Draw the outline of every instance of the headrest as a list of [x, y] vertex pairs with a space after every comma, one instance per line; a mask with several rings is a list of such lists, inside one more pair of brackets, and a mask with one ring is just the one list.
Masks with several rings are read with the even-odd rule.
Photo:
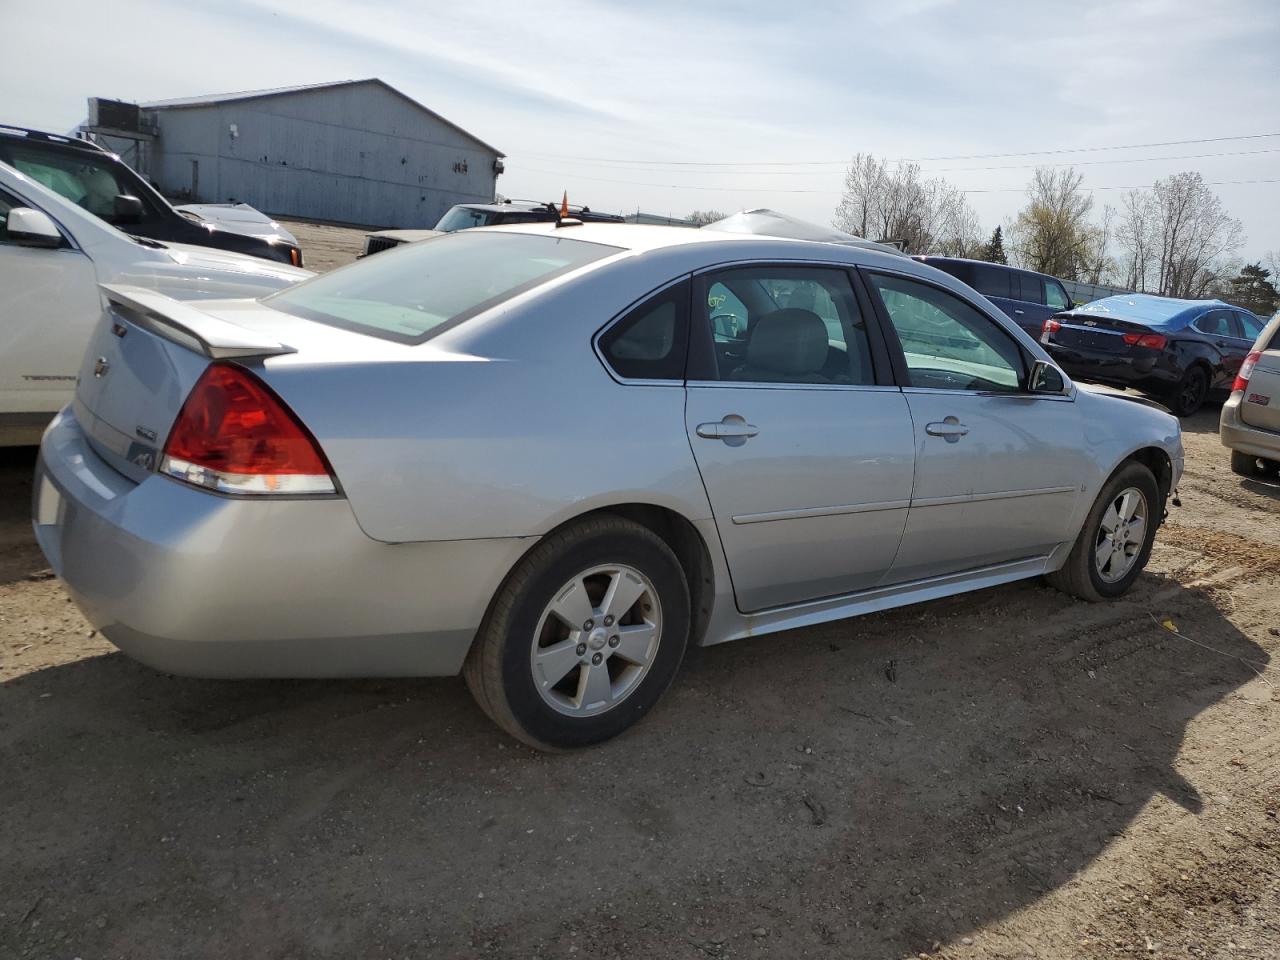
[[819, 372], [826, 362], [829, 350], [829, 340], [826, 326], [818, 315], [806, 309], [785, 308], [760, 316], [753, 325], [747, 348], [746, 365], [752, 368], [790, 376], [800, 376]]

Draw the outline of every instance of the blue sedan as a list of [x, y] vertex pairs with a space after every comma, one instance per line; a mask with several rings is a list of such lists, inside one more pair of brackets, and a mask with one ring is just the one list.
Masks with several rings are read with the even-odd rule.
[[1125, 294], [1106, 298], [1058, 313], [1046, 320], [1040, 338], [1047, 351], [1073, 378], [1135, 388], [1166, 402], [1177, 416], [1191, 416], [1209, 397], [1224, 399], [1263, 324], [1255, 315], [1219, 300], [1184, 300], [1141, 294]]

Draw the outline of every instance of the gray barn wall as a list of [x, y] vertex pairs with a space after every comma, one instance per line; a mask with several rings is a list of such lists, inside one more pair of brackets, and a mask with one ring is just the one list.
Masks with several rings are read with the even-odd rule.
[[[192, 191], [192, 160], [199, 163], [194, 199], [204, 202], [244, 201], [269, 213], [390, 227], [430, 227], [454, 203], [492, 200], [497, 185], [493, 165], [497, 155], [468, 136], [377, 84], [363, 84], [189, 107], [155, 109], [160, 136], [150, 148], [149, 172], [162, 191], [170, 195]], [[466, 173], [453, 172], [457, 162], [466, 162]], [[231, 138], [230, 125], [236, 124], [239, 136]]]

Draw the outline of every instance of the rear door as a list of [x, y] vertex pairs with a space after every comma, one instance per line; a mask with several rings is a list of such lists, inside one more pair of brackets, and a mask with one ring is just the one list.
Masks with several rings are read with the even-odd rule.
[[1030, 394], [1025, 389], [1028, 365], [1020, 345], [1001, 325], [955, 294], [911, 276], [867, 270], [867, 283], [889, 330], [898, 340], [905, 394], [913, 421], [916, 467], [910, 510], [900, 549], [888, 579], [892, 582], [913, 581], [1010, 561], [1040, 557], [1073, 536], [1072, 517], [1088, 468], [1083, 429], [1073, 397]]
[[1216, 391], [1229, 389], [1251, 346], [1243, 344], [1240, 339], [1242, 331], [1234, 310], [1216, 309], [1199, 316], [1192, 324], [1202, 334], [1217, 356], [1218, 361], [1214, 369], [1212, 386]]
[[855, 293], [848, 271], [833, 266], [756, 265], [712, 270], [695, 278], [686, 416], [688, 437], [710, 500], [740, 610], [752, 611], [852, 592], [879, 584], [893, 563], [906, 520], [914, 469], [911, 418], [902, 391], [892, 384], [883, 342]]

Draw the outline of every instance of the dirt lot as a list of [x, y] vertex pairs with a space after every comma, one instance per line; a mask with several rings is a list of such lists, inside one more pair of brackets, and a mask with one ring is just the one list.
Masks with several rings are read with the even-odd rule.
[[583, 754], [539, 756], [506, 739], [473, 705], [460, 682], [209, 682], [170, 678], [130, 662], [89, 631], [34, 547], [26, 517], [32, 451], [6, 452], [0, 464], [0, 958], [308, 957], [905, 958], [1277, 957], [1280, 940], [1280, 674], [1267, 665], [1280, 645], [1280, 488], [1234, 478], [1216, 436], [1216, 408], [1187, 422], [1188, 476], [1147, 571], [1129, 598], [1107, 605], [1080, 604], [1034, 582], [793, 633], [693, 652], [665, 701], [628, 736]]

